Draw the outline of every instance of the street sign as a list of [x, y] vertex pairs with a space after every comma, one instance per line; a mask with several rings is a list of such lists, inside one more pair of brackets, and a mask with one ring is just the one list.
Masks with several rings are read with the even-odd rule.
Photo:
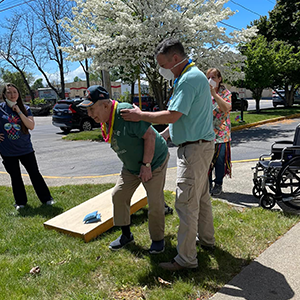
[[242, 98], [240, 99], [245, 98], [246, 94], [246, 88], [239, 88], [239, 97]]

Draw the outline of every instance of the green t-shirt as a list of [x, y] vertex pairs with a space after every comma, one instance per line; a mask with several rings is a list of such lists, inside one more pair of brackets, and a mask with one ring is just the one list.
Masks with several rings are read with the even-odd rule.
[[179, 77], [176, 84], [174, 84], [174, 89], [168, 110], [181, 112], [182, 116], [173, 124], [169, 124], [170, 135], [171, 139], [174, 144], [178, 145], [187, 141], [195, 141], [201, 139], [212, 141], [215, 137], [215, 134], [213, 128], [213, 110], [209, 84], [205, 75], [195, 65], [186, 71], [183, 75]]
[[132, 173], [138, 175], [140, 172], [141, 163], [143, 159], [144, 147], [144, 141], [143, 137], [150, 125], [156, 134], [155, 147], [155, 151], [153, 159], [151, 163], [152, 171], [162, 165], [166, 158], [168, 152], [168, 148], [166, 142], [156, 130], [152, 127], [150, 123], [142, 121], [138, 122], [132, 122], [124, 121], [120, 114], [120, 110], [127, 108], [132, 108], [132, 105], [128, 103], [118, 103], [115, 115], [115, 119], [113, 127], [113, 133], [111, 141], [111, 147], [116, 153], [120, 159], [123, 163], [125, 168]]

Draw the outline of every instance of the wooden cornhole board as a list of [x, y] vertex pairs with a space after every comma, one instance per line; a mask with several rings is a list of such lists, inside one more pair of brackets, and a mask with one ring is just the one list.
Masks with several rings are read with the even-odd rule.
[[[82, 238], [85, 242], [89, 242], [91, 239], [95, 238], [112, 227], [113, 227], [113, 209], [112, 198], [111, 196], [113, 188], [112, 188], [63, 213], [45, 222], [44, 227], [48, 229], [53, 229], [73, 236]], [[133, 214], [147, 204], [147, 200], [146, 191], [141, 183], [135, 192], [131, 200], [131, 204], [130, 213]], [[86, 215], [97, 210], [101, 215], [101, 221], [96, 223], [84, 224], [83, 220]]]

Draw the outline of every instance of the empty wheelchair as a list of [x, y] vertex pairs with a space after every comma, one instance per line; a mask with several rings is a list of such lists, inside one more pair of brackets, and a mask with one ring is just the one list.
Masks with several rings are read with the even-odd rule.
[[272, 144], [270, 154], [265, 154], [261, 155], [255, 167], [252, 168], [253, 172], [253, 185], [252, 194], [259, 199], [259, 203], [264, 209], [272, 209], [276, 203], [285, 211], [300, 214], [300, 124], [298, 124], [295, 131], [294, 140], [292, 141], [278, 141]]

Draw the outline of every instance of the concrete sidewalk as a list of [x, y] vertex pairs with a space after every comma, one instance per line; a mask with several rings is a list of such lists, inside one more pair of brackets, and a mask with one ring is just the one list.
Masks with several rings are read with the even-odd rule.
[[300, 299], [300, 287], [299, 283], [300, 277], [299, 267], [300, 263], [300, 223], [299, 223], [273, 244], [256, 259], [251, 264], [246, 267], [217, 293], [210, 299], [213, 300], [238, 300], [242, 299], [253, 300], [277, 300]]
[[[243, 299], [250, 300], [275, 300], [300, 299], [300, 274], [299, 270], [300, 260], [300, 222], [287, 233], [273, 244], [255, 260], [248, 266], [246, 267], [217, 293], [210, 299], [215, 300]], [[252, 196], [252, 172], [251, 168], [257, 164], [255, 161], [245, 162], [233, 163], [233, 175], [231, 179], [224, 179], [224, 193], [218, 199], [238, 206], [253, 207], [258, 206], [258, 200]], [[117, 178], [116, 174], [111, 176], [87, 177], [76, 178], [70, 177], [52, 178], [48, 177], [44, 178], [49, 186], [55, 186], [81, 184], [87, 183], [92, 184], [109, 183], [115, 183]], [[176, 168], [169, 168], [167, 172], [165, 190], [175, 191], [176, 185]], [[0, 173], [0, 179], [1, 185], [10, 185], [10, 180], [8, 174]], [[31, 184], [28, 176], [24, 176], [24, 183]]]

